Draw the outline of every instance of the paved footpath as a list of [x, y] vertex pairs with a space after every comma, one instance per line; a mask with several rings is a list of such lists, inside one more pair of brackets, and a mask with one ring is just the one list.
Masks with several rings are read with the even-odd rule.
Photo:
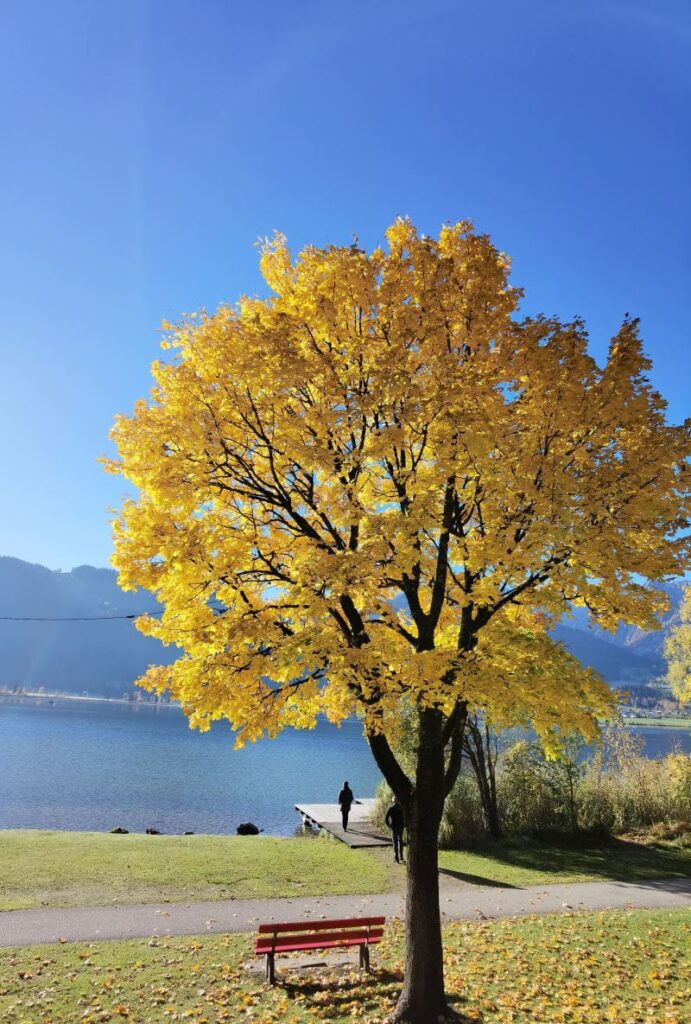
[[[0, 912], [0, 947], [22, 946], [63, 941], [91, 941], [209, 933], [254, 931], [258, 922], [336, 918], [363, 915], [403, 916], [405, 900], [400, 892], [365, 896], [335, 896], [250, 900], [236, 900], [58, 909], [43, 909]], [[590, 882], [516, 888], [472, 888], [442, 881], [440, 900], [444, 920], [465, 919], [478, 920], [522, 915], [612, 909], [691, 907], [691, 879], [658, 879], [645, 882]]]

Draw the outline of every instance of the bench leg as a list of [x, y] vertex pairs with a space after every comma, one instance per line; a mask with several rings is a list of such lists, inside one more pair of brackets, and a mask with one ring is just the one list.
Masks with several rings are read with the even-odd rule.
[[267, 954], [266, 959], [266, 978], [269, 985], [273, 986], [275, 983], [275, 971], [274, 954]]
[[365, 945], [359, 946], [359, 967], [369, 972], [370, 968], [369, 947]]

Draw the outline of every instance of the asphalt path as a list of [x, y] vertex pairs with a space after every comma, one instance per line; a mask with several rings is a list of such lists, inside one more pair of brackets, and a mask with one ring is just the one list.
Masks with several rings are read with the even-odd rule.
[[[337, 896], [213, 901], [50, 909], [38, 909], [0, 912], [0, 948], [60, 942], [92, 941], [254, 931], [259, 922], [315, 920], [364, 915], [404, 916], [405, 906], [403, 894], [394, 892], [364, 896]], [[441, 881], [440, 908], [445, 921], [463, 919], [478, 920], [536, 914], [571, 913], [590, 910], [691, 907], [691, 879], [658, 879], [634, 883], [616, 882], [587, 882], [518, 888], [498, 887], [475, 889], [447, 877]]]

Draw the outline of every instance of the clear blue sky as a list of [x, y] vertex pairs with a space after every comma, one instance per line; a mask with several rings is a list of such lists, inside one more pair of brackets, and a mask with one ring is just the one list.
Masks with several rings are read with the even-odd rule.
[[447, 221], [468, 217], [513, 258], [513, 281], [526, 289], [525, 310], [586, 318], [597, 358], [626, 312], [640, 316], [657, 386], [670, 403], [670, 420], [679, 421], [688, 413], [689, 358], [691, 7], [687, 0], [533, 0], [527, 3], [466, 0], [303, 0], [251, 3], [228, 0], [6, 0], [0, 8], [0, 83], [2, 271], [0, 275], [0, 436], [3, 494], [0, 506], [0, 552], [64, 569], [83, 563], [106, 565], [111, 551], [107, 509], [119, 503], [125, 485], [104, 475], [94, 459], [108, 450], [107, 433], [116, 411], [127, 411], [149, 388], [149, 364], [158, 354], [160, 320], [260, 289], [254, 240], [280, 228], [296, 249], [306, 242], [375, 245], [396, 215], [407, 214], [428, 234]]

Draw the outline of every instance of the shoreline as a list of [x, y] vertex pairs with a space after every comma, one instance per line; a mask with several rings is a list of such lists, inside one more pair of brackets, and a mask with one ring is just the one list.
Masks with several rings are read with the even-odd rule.
[[624, 719], [622, 724], [635, 728], [643, 728], [682, 729], [691, 730], [691, 719], [664, 719], [660, 720], [641, 718], [634, 718], [632, 719]]
[[64, 701], [90, 703], [114, 704], [133, 707], [164, 708], [173, 708], [181, 710], [183, 706], [176, 702], [154, 702], [144, 699], [129, 699], [92, 695], [86, 695], [59, 693], [48, 693], [28, 692], [16, 693], [0, 689], [0, 700], [22, 701], [26, 699], [56, 703]]
[[[142, 707], [151, 709], [170, 708], [182, 710], [181, 704], [177, 702], [152, 702], [145, 699], [129, 700], [122, 698], [64, 693], [49, 693], [29, 692], [15, 693], [11, 691], [0, 689], [0, 703], [4, 700], [20, 702], [25, 699], [34, 701], [46, 701], [50, 703], [67, 702], [75, 702], [109, 704], [139, 708]], [[665, 718], [661, 720], [635, 717], [623, 719], [621, 724], [634, 728], [651, 728], [691, 730], [691, 718], [681, 719]]]

